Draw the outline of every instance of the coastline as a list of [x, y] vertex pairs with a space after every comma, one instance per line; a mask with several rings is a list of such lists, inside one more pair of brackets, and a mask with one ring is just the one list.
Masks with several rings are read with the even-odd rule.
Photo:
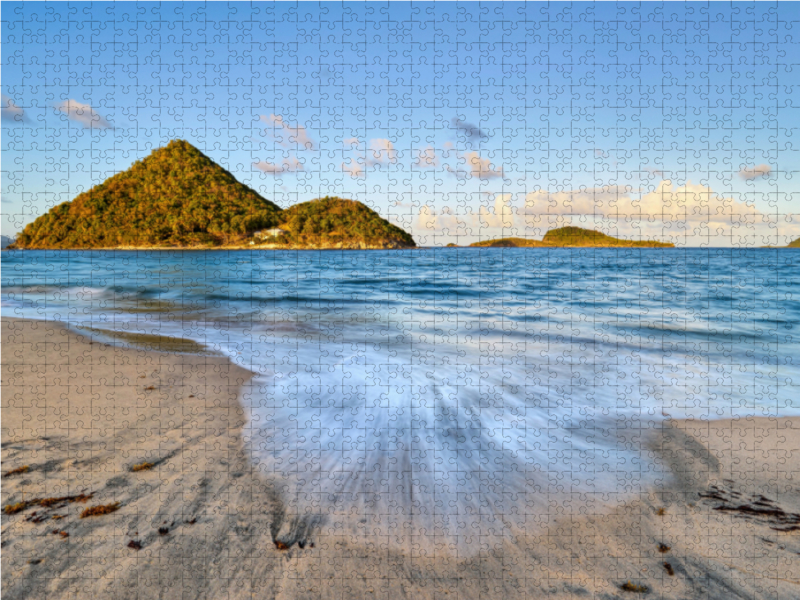
[[406, 247], [366, 247], [362, 248], [348, 247], [319, 247], [267, 245], [235, 245], [231, 246], [202, 247], [194, 246], [179, 247], [175, 246], [155, 246], [151, 247], [133, 246], [85, 248], [6, 248], [2, 250], [30, 252], [28, 251], [238, 251], [242, 250], [253, 251], [259, 250], [270, 251], [280, 250], [293, 251], [352, 251], [375, 250], [415, 250], [425, 248], [420, 246]]
[[[666, 421], [660, 430], [645, 432], [647, 448], [663, 470], [661, 485], [607, 512], [580, 514], [566, 506], [551, 506], [549, 516], [531, 515], [531, 527], [497, 547], [449, 548], [428, 552], [421, 546], [399, 553], [380, 540], [339, 536], [333, 528], [305, 528], [287, 518], [292, 510], [281, 501], [281, 482], [265, 476], [250, 460], [244, 439], [248, 422], [241, 401], [250, 397], [250, 373], [222, 357], [136, 349], [95, 341], [58, 323], [2, 317], [2, 472], [30, 468], [2, 479], [2, 506], [43, 498], [94, 494], [91, 499], [2, 515], [3, 591], [8, 598], [93, 596], [121, 598], [286, 598], [397, 597], [524, 598], [636, 597], [620, 589], [626, 583], [644, 586], [659, 598], [789, 598], [800, 594], [800, 523], [793, 520], [800, 512], [800, 418], [759, 417], [720, 421]], [[121, 503], [114, 513], [81, 519], [84, 508]], [[133, 472], [132, 467], [150, 462], [154, 467]]]
[[132, 246], [85, 248], [3, 248], [1, 252], [12, 251], [28, 252], [45, 251], [77, 252], [114, 251], [279, 251], [381, 251], [433, 250], [440, 249], [455, 250], [459, 249], [480, 250], [490, 249], [499, 250], [517, 249], [532, 250], [586, 249], [689, 250], [693, 249], [752, 250], [798, 250], [800, 247], [784, 246], [723, 247], [677, 246], [662, 247], [658, 246], [587, 245], [565, 246], [511, 246], [495, 245], [477, 246], [473, 245], [461, 246], [423, 246], [419, 245], [411, 247], [370, 247], [360, 248], [346, 247], [342, 248], [328, 247], [313, 247], [266, 245], [246, 245], [207, 247], [187, 246], [183, 247], [169, 246]]

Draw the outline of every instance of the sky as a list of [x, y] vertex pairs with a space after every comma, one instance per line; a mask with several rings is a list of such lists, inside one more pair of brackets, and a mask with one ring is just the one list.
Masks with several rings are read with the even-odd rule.
[[189, 141], [247, 185], [283, 207], [329, 194], [359, 200], [410, 232], [420, 245], [442, 245], [513, 236], [540, 239], [549, 228], [573, 224], [632, 239], [656, 239], [682, 246], [780, 246], [800, 236], [799, 135], [800, 7], [795, 3], [344, 3], [1, 3], [2, 30], [2, 234], [12, 235], [55, 205], [68, 201], [177, 137]]

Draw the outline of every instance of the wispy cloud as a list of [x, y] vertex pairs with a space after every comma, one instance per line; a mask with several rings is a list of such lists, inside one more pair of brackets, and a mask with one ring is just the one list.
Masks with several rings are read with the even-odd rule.
[[316, 148], [316, 144], [309, 136], [305, 127], [299, 124], [291, 125], [280, 115], [270, 114], [268, 117], [260, 114], [259, 119], [269, 125], [266, 131], [275, 138], [282, 146], [287, 147], [291, 146], [295, 144], [299, 146], [303, 149], [312, 150]]
[[267, 174], [278, 175], [285, 173], [293, 173], [305, 170], [304, 169], [304, 164], [295, 157], [291, 157], [283, 160], [280, 164], [276, 164], [265, 161], [261, 161], [253, 163], [253, 166], [258, 169]]
[[525, 197], [525, 205], [520, 214], [534, 219], [540, 215], [561, 216], [571, 216], [588, 215], [617, 220], [679, 221], [686, 223], [754, 223], [764, 216], [752, 205], [717, 193], [707, 186], [687, 182], [681, 186], [676, 186], [669, 180], [662, 180], [654, 190], [636, 197], [631, 187], [610, 185], [605, 187], [552, 192], [543, 190], [528, 193]]
[[754, 166], [742, 168], [739, 173], [740, 178], [744, 180], [753, 180], [759, 178], [765, 178], [769, 176], [772, 171], [772, 166], [765, 164], [762, 164]]
[[370, 141], [370, 150], [371, 156], [369, 160], [369, 164], [383, 164], [387, 162], [396, 163], [397, 161], [397, 153], [391, 141], [383, 138], [375, 138]]
[[416, 165], [421, 168], [432, 168], [439, 165], [439, 160], [433, 147], [430, 145], [425, 148], [417, 151], [417, 156]]
[[468, 139], [472, 140], [479, 139], [488, 139], [489, 135], [477, 126], [462, 120], [455, 116], [451, 121], [451, 124], [453, 128], [464, 133]]
[[0, 111], [2, 120], [12, 122], [22, 123], [27, 121], [23, 109], [16, 105], [12, 99], [6, 95], [2, 93], [2, 107]]
[[66, 115], [68, 119], [76, 122], [89, 129], [105, 129], [112, 128], [112, 125], [103, 117], [94, 110], [90, 105], [81, 103], [75, 100], [68, 99], [60, 104], [55, 106], [56, 110]]
[[473, 151], [465, 154], [461, 157], [466, 161], [466, 165], [469, 169], [473, 177], [485, 180], [496, 178], [503, 178], [504, 175], [502, 167], [497, 169], [493, 167], [490, 160], [481, 158], [478, 153]]
[[538, 240], [548, 229], [572, 225], [598, 229], [615, 236], [672, 241], [676, 243], [722, 245], [731, 243], [746, 244], [786, 243], [781, 241], [796, 238], [800, 230], [799, 219], [777, 221], [759, 210], [754, 204], [721, 195], [704, 185], [687, 182], [683, 185], [675, 185], [669, 180], [664, 180], [649, 193], [627, 186], [608, 186], [559, 191], [536, 190], [523, 196], [504, 193], [486, 194], [493, 202], [483, 202], [475, 209], [461, 206], [437, 208], [428, 205], [420, 208], [414, 227], [426, 231], [447, 231], [449, 235], [476, 235], [479, 231], [504, 228], [504, 235], [534, 236]]
[[463, 210], [459, 214], [450, 207], [446, 206], [438, 210], [432, 206], [426, 205], [421, 206], [414, 227], [419, 229], [430, 230], [441, 230], [453, 235], [467, 235], [485, 228], [509, 228], [517, 225], [516, 209], [511, 206], [512, 194], [508, 193], [487, 193], [486, 197], [495, 199], [492, 207], [481, 204], [477, 212], [471, 209]]
[[511, 193], [499, 193], [495, 195], [495, 201], [492, 210], [485, 206], [479, 208], [478, 218], [482, 226], [489, 227], [512, 227], [514, 224], [514, 210], [511, 206]]
[[356, 159], [350, 159], [349, 165], [346, 161], [341, 164], [342, 171], [349, 174], [353, 179], [364, 178], [366, 175], [364, 165]]
[[342, 171], [348, 174], [353, 178], [362, 178], [366, 177], [367, 167], [388, 164], [397, 162], [397, 152], [391, 140], [383, 138], [374, 138], [369, 141], [368, 145], [368, 149], [359, 148], [361, 141], [356, 137], [351, 137], [343, 140], [343, 145], [352, 151], [351, 156], [341, 163]]

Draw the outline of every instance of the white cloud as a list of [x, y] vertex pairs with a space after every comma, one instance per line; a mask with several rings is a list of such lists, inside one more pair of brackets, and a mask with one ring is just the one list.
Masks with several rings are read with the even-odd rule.
[[699, 222], [735, 221], [752, 220], [762, 214], [753, 206], [734, 199], [721, 196], [706, 186], [689, 182], [679, 187], [674, 186], [670, 180], [663, 180], [654, 191], [644, 195], [639, 199], [630, 201], [632, 209], [629, 214], [639, 213], [652, 216], [660, 220], [675, 220]]
[[432, 168], [439, 165], [439, 160], [432, 145], [430, 145], [425, 148], [417, 151], [417, 156], [416, 165], [421, 168]]
[[416, 224], [416, 228], [421, 229], [425, 229], [436, 230], [440, 229], [439, 222], [439, 218], [433, 207], [423, 205], [420, 208]]
[[528, 193], [525, 198], [525, 205], [520, 214], [527, 215], [592, 215], [607, 218], [629, 218], [665, 221], [708, 221], [752, 219], [761, 214], [752, 205], [718, 194], [706, 186], [689, 182], [682, 186], [674, 186], [670, 180], [662, 180], [654, 190], [637, 198], [633, 196], [634, 190], [627, 186], [610, 186], [557, 192], [539, 191]]
[[112, 127], [110, 123], [103, 117], [96, 112], [90, 105], [81, 103], [74, 100], [69, 99], [54, 107], [59, 111], [64, 114], [71, 120], [80, 123], [83, 127], [91, 129], [104, 129]]
[[361, 141], [356, 137], [343, 139], [343, 145], [352, 149], [352, 156], [341, 164], [342, 171], [349, 174], [352, 178], [362, 178], [366, 177], [366, 168], [370, 166], [380, 165], [397, 162], [397, 152], [390, 140], [382, 138], [375, 138], [369, 141], [368, 150], [358, 149]]
[[370, 141], [370, 150], [371, 156], [369, 160], [369, 164], [383, 164], [387, 161], [393, 163], [397, 163], [397, 153], [391, 141], [383, 138], [375, 138]]
[[11, 121], [21, 123], [26, 121], [23, 109], [17, 106], [11, 98], [4, 94], [2, 94], [2, 107], [0, 110], [0, 114], [3, 121]]
[[432, 231], [446, 231], [450, 235], [467, 235], [469, 231], [467, 228], [469, 222], [477, 222], [477, 215], [471, 212], [464, 216], [460, 216], [453, 213], [449, 207], [445, 207], [438, 211], [432, 206], [425, 205], [420, 207], [416, 222], [414, 224], [414, 228]]
[[484, 206], [481, 206], [477, 215], [480, 225], [484, 227], [513, 227], [515, 218], [514, 211], [510, 204], [511, 200], [511, 194], [507, 193], [500, 193], [495, 195], [495, 199], [494, 206], [491, 210]]
[[469, 209], [462, 214], [454, 214], [451, 208], [446, 206], [439, 210], [427, 205], [420, 207], [415, 227], [419, 229], [434, 230], [447, 230], [450, 235], [468, 235], [486, 228], [506, 228], [514, 226], [516, 217], [515, 210], [511, 205], [512, 194], [507, 193], [494, 194], [494, 203], [492, 207], [480, 206], [477, 212]]
[[302, 149], [315, 150], [315, 142], [309, 137], [306, 129], [304, 126], [297, 124], [293, 126], [286, 122], [281, 115], [270, 114], [269, 117], [260, 114], [259, 119], [271, 126], [271, 132], [269, 128], [267, 130], [282, 146], [287, 147], [297, 144]]
[[503, 178], [503, 171], [502, 167], [498, 169], [493, 168], [490, 160], [481, 158], [476, 151], [465, 153], [462, 157], [466, 162], [467, 167], [469, 168], [472, 176], [477, 178], [486, 180], [494, 178]]
[[509, 193], [493, 194], [493, 205], [479, 205], [474, 209], [460, 207], [458, 216], [446, 207], [438, 210], [430, 206], [421, 207], [415, 227], [428, 230], [446, 230], [452, 235], [476, 236], [482, 230], [505, 228], [513, 230], [502, 234], [541, 237], [549, 229], [571, 225], [595, 229], [630, 239], [658, 239], [692, 246], [709, 245], [715, 246], [776, 244], [800, 230], [795, 220], [782, 215], [780, 220], [763, 213], [753, 204], [720, 194], [705, 185], [689, 183], [677, 185], [665, 179], [652, 191], [643, 193], [628, 186], [616, 186], [551, 192], [544, 190], [528, 193], [519, 207]]
[[619, 205], [620, 199], [630, 199], [630, 192], [629, 188], [617, 186], [606, 186], [599, 188], [592, 188], [554, 192], [542, 190], [531, 192], [526, 195], [523, 214], [557, 214], [562, 215], [575, 214], [588, 215], [613, 213]]
[[754, 204], [721, 195], [705, 185], [688, 182], [680, 187], [669, 180], [662, 180], [654, 190], [640, 195], [638, 191], [627, 187], [615, 186], [559, 192], [538, 191], [527, 194], [524, 207], [518, 213], [519, 226], [528, 229], [536, 228], [543, 232], [550, 228], [572, 224], [591, 228], [607, 230], [613, 235], [636, 237], [642, 236], [689, 245], [764, 245], [763, 240], [786, 228], [758, 210]]
[[265, 173], [275, 175], [303, 171], [304, 167], [302, 162], [298, 161], [296, 157], [289, 157], [291, 158], [284, 159], [281, 164], [275, 164], [265, 161], [261, 161], [253, 163], [253, 166]]
[[739, 175], [743, 180], [753, 180], [759, 178], [765, 178], [769, 176], [772, 170], [772, 166], [765, 164], [761, 164], [755, 166], [745, 167], [740, 170]]
[[350, 159], [350, 163], [343, 162], [341, 165], [342, 171], [349, 174], [354, 179], [360, 178], [364, 178], [366, 175], [363, 164], [359, 162], [355, 159]]

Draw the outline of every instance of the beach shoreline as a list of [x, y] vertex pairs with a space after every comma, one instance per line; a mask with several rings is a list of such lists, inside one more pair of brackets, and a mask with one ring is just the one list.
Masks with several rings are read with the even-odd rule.
[[[531, 518], [531, 527], [498, 545], [428, 549], [424, 544], [399, 551], [382, 540], [336, 534], [334, 523], [312, 525], [290, 517], [292, 510], [282, 499], [282, 482], [254, 465], [245, 442], [248, 424], [242, 398], [248, 397], [252, 373], [219, 356], [153, 351], [98, 341], [55, 322], [2, 317], [2, 472], [18, 471], [2, 478], [2, 507], [35, 502], [13, 514], [2, 513], [3, 591], [8, 598], [60, 597], [169, 598], [303, 598], [390, 597], [437, 598], [446, 593], [462, 598], [532, 598], [627, 597], [625, 583], [645, 587], [660, 598], [792, 598], [800, 594], [800, 490], [800, 418], [757, 417], [718, 421], [672, 420], [647, 435], [646, 448], [664, 469], [658, 485], [611, 510], [586, 515], [553, 505], [547, 519]], [[86, 508], [118, 504], [109, 514], [80, 518]], [[45, 499], [63, 498], [47, 506]]]

